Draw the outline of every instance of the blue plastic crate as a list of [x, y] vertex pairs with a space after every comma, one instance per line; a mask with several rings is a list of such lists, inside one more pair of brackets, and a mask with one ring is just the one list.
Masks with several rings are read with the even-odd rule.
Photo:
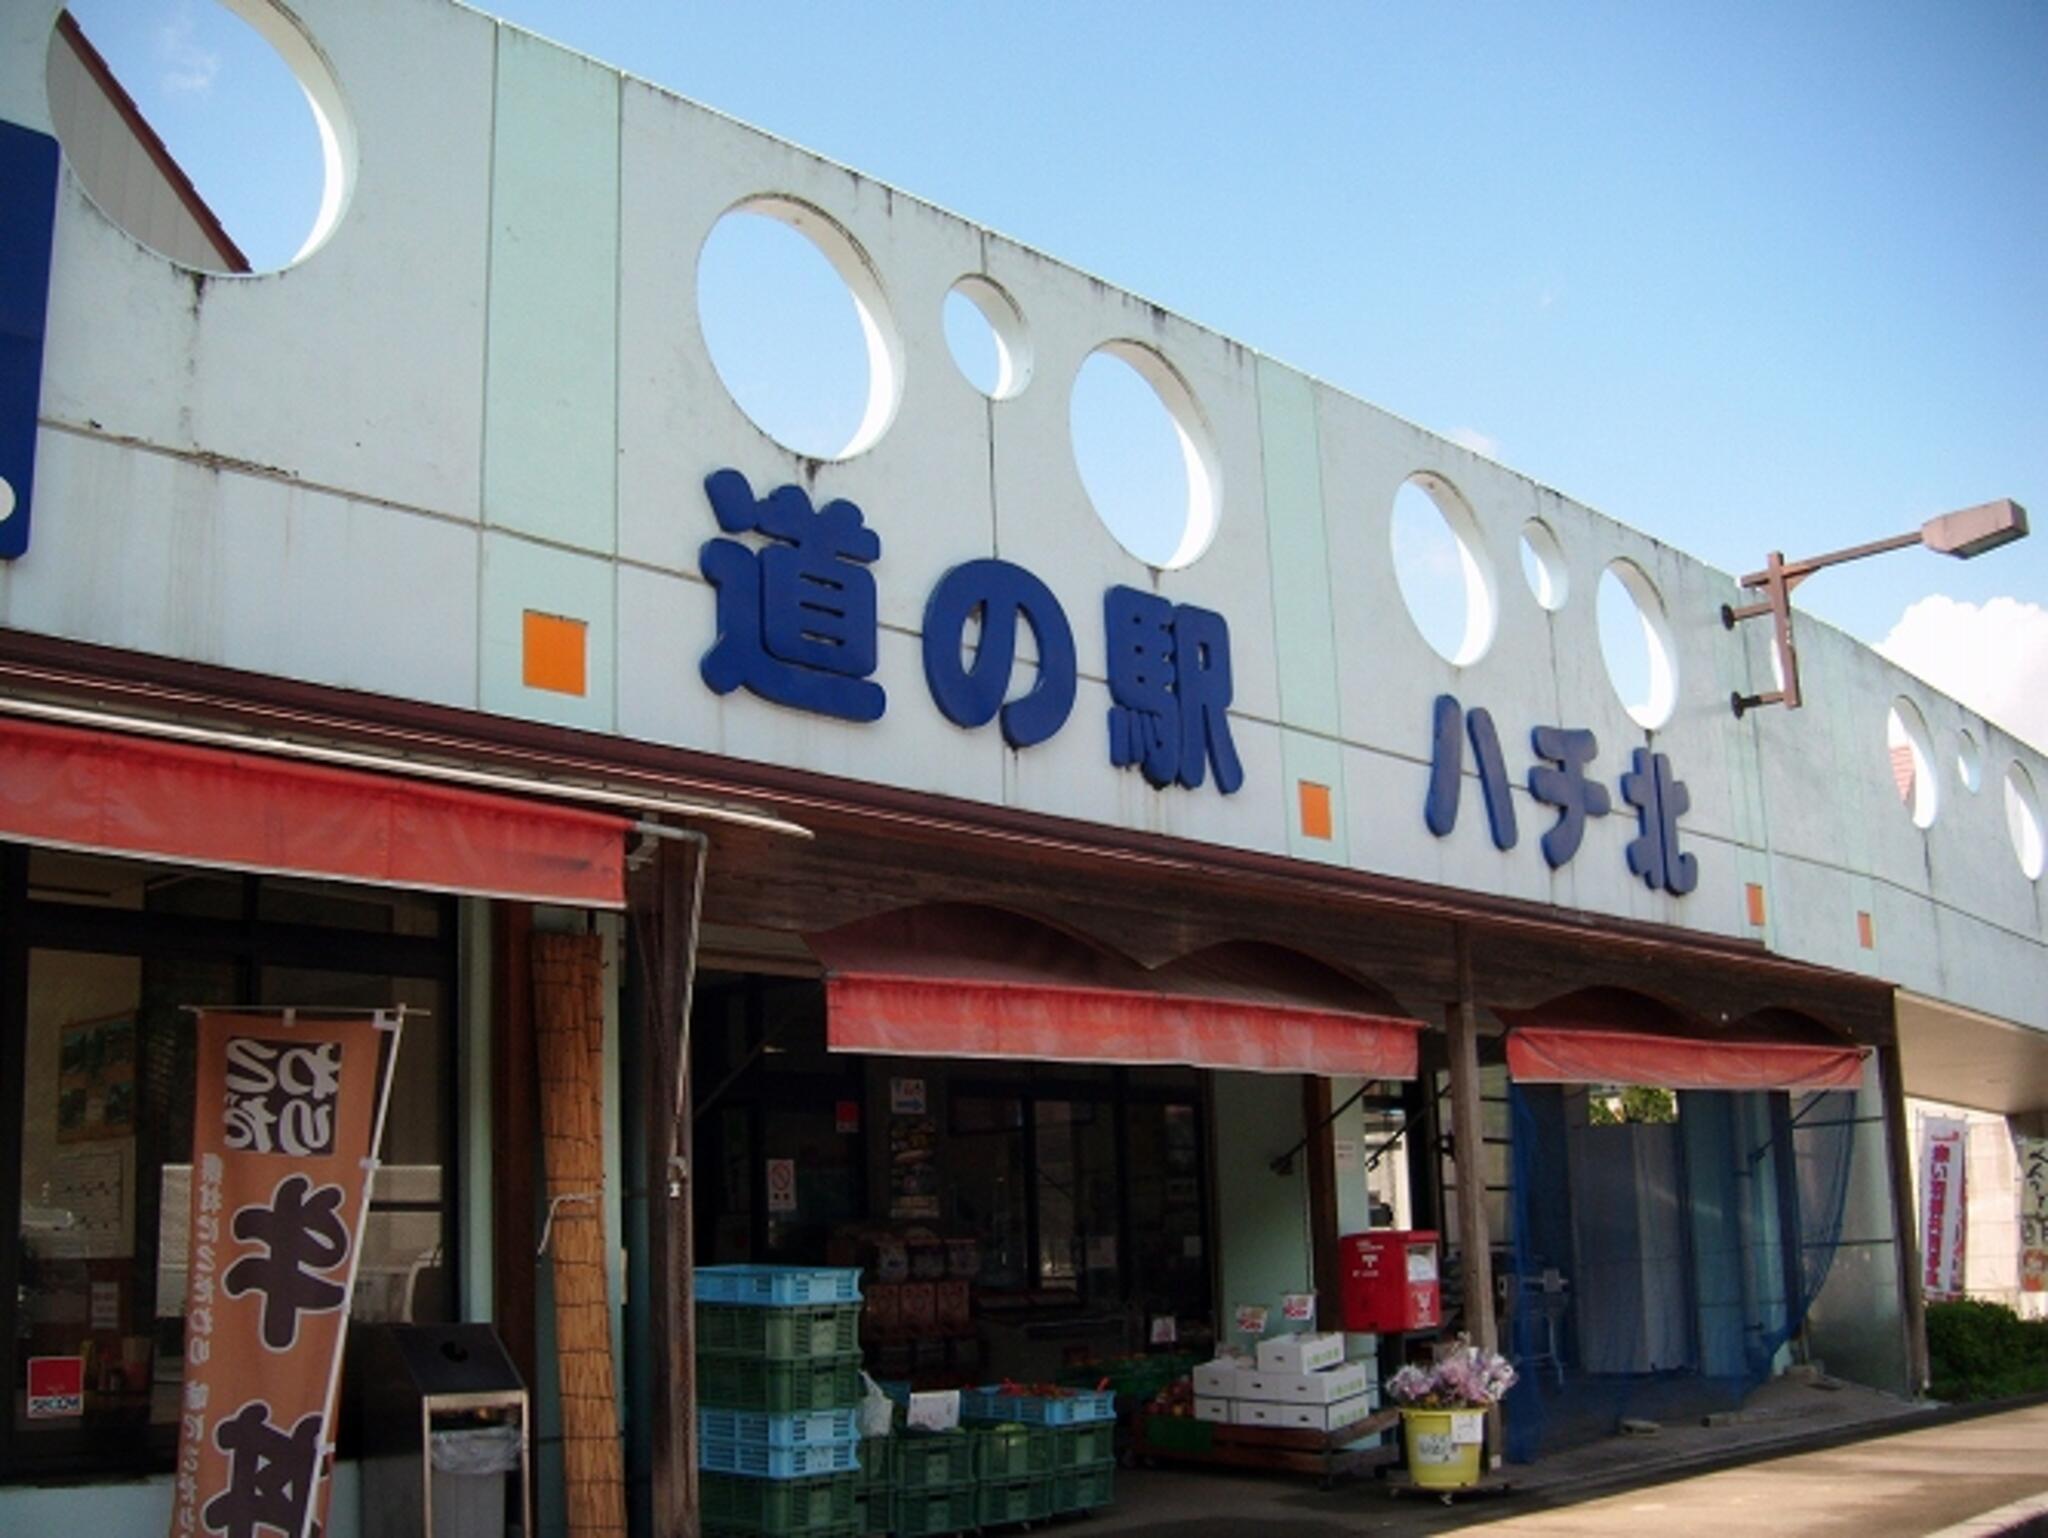
[[1060, 1426], [1115, 1419], [1115, 1395], [1113, 1391], [1077, 1390], [1062, 1399], [1005, 1393], [1000, 1385], [962, 1391], [961, 1413], [963, 1420], [1009, 1422], [1048, 1426]]
[[796, 1448], [820, 1445], [833, 1445], [859, 1440], [857, 1410], [845, 1409], [783, 1414], [702, 1407], [697, 1410], [699, 1435], [703, 1438], [725, 1441], [746, 1441], [778, 1448]]
[[771, 1479], [793, 1479], [858, 1472], [858, 1442], [825, 1443], [802, 1447], [776, 1447], [761, 1443], [701, 1438], [699, 1467], [707, 1471]]
[[845, 1268], [818, 1268], [760, 1265], [728, 1265], [698, 1268], [694, 1273], [695, 1298], [704, 1303], [753, 1306], [791, 1306], [857, 1303], [861, 1300], [858, 1269]]

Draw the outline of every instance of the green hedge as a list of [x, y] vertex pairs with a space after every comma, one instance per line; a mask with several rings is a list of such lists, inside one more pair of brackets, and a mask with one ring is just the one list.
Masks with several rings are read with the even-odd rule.
[[1993, 1302], [1963, 1301], [1930, 1303], [1926, 1310], [1932, 1396], [1947, 1401], [1986, 1400], [2048, 1391], [2048, 1320], [2021, 1320], [2012, 1309]]

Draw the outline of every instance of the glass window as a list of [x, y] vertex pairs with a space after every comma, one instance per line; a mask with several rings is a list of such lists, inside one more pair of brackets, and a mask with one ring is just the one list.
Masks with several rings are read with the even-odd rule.
[[[0, 1473], [163, 1468], [173, 1451], [182, 1360], [195, 1064], [193, 1010], [221, 1006], [409, 1007], [393, 1082], [353, 1309], [357, 1317], [430, 1320], [453, 1317], [449, 1158], [453, 1145], [453, 1009], [447, 900], [294, 881], [280, 903], [266, 878], [0, 846], [0, 897], [23, 922], [0, 940], [0, 1093], [0, 1129], [19, 1117], [18, 1146], [0, 1150], [17, 1168], [13, 1297], [0, 1295], [0, 1350], [11, 1392], [0, 1434]], [[26, 1362], [40, 1356], [78, 1357], [85, 1366], [82, 1415], [29, 1419]]]

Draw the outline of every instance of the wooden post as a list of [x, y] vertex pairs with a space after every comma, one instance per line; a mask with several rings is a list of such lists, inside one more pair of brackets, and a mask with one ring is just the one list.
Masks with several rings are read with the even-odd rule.
[[537, 1162], [539, 1149], [536, 1051], [533, 1031], [531, 964], [532, 908], [524, 903], [492, 903], [492, 1220], [493, 1280], [490, 1316], [513, 1363], [538, 1402], [536, 1335]]
[[662, 838], [635, 877], [630, 897], [638, 960], [644, 980], [646, 1046], [644, 1175], [648, 1196], [649, 1349], [653, 1376], [650, 1420], [652, 1529], [663, 1538], [697, 1538], [700, 1528], [695, 1427], [691, 1141], [690, 1028], [707, 840], [688, 832], [679, 839]]
[[1916, 1397], [1926, 1391], [1930, 1375], [1916, 1198], [1911, 1171], [1901, 1052], [1895, 1039], [1876, 1050], [1883, 1097], [1887, 1152], [1890, 1171], [1911, 1393]]
[[1317, 1330], [1341, 1328], [1341, 1273], [1339, 1249], [1339, 1204], [1334, 1171], [1334, 1129], [1331, 1123], [1332, 1093], [1329, 1079], [1313, 1075], [1304, 1078], [1304, 1110], [1309, 1131], [1304, 1152], [1307, 1165], [1312, 1251], [1311, 1282], [1317, 1294]]
[[1489, 1232], [1486, 1215], [1483, 1119], [1477, 1053], [1477, 1006], [1473, 987], [1468, 930], [1460, 924], [1455, 938], [1458, 993], [1447, 1018], [1459, 1237], [1462, 1265], [1465, 1328], [1474, 1345], [1490, 1351], [1497, 1349]]

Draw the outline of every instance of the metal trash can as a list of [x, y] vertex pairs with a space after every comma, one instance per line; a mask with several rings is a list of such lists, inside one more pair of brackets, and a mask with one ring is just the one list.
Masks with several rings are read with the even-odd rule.
[[366, 1325], [353, 1332], [350, 1349], [360, 1354], [353, 1371], [360, 1390], [362, 1529], [384, 1538], [491, 1538], [532, 1532], [529, 1467], [531, 1438], [529, 1396], [490, 1325]]

